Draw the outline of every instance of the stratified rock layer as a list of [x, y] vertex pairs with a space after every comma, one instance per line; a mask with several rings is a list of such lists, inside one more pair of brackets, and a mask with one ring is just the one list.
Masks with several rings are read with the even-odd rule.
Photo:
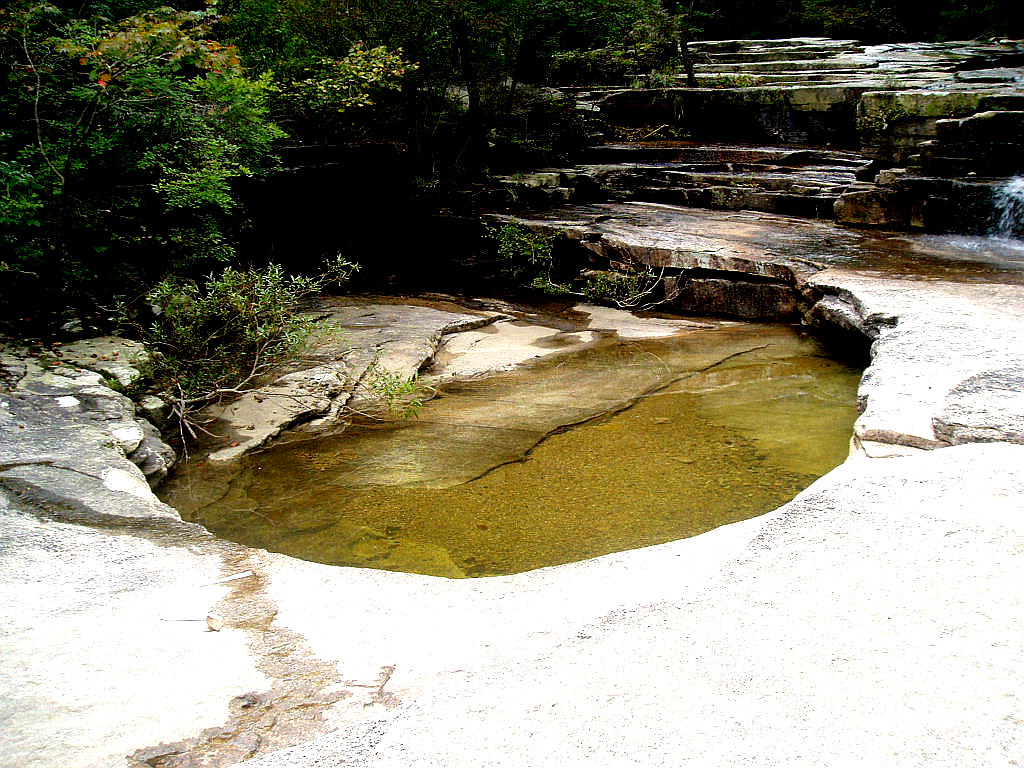
[[993, 181], [1024, 172], [1024, 41], [869, 44], [802, 37], [779, 40], [698, 42], [691, 45], [697, 84], [686, 88], [683, 73], [660, 78], [659, 87], [596, 86], [569, 90], [584, 108], [598, 111], [634, 144], [614, 144], [593, 148], [575, 169], [551, 169], [502, 181], [515, 205], [536, 207], [614, 198], [727, 210], [753, 210], [807, 218], [834, 219], [848, 225], [945, 232], [988, 232], [993, 214]]
[[[919, 237], [869, 236], [802, 219], [735, 211], [714, 214], [640, 202], [530, 223], [566, 230], [577, 240], [582, 267], [652, 266], [703, 301], [714, 295], [738, 315], [758, 291], [792, 297], [794, 316], [872, 339], [872, 360], [862, 383], [854, 453], [848, 461], [774, 513], [679, 542], [506, 577], [460, 581], [312, 564], [216, 540], [157, 501], [128, 453], [147, 436], [130, 409], [94, 376], [70, 369], [57, 374], [27, 361], [10, 365], [0, 397], [0, 767], [145, 766], [455, 766], [900, 765], [963, 766], [1015, 765], [1024, 753], [1024, 650], [1020, 638], [1024, 576], [1024, 404], [1021, 400], [1024, 300], [1019, 256], [987, 244], [970, 251]], [[882, 73], [855, 43], [804, 41], [784, 110], [763, 102], [761, 130], [827, 136], [834, 118], [847, 120], [849, 82], [818, 90], [794, 79]], [[330, 415], [348, 368], [294, 374], [310, 398], [300, 419]], [[741, 62], [718, 61], [716, 77], [752, 70], [782, 77], [768, 49]], [[887, 48], [892, 74], [943, 55], [950, 47], [926, 49]], [[395, 350], [406, 361], [416, 360], [443, 325]], [[367, 371], [384, 336], [370, 328], [360, 370]], [[355, 327], [364, 307], [336, 308]], [[692, 97], [653, 93], [672, 109]], [[284, 414], [252, 446], [284, 427], [294, 415]]]

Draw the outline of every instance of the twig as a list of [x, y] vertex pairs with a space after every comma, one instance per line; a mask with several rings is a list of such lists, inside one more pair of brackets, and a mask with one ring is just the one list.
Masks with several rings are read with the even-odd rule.
[[42, 83], [38, 67], [33, 63], [27, 40], [27, 29], [23, 27], [21, 37], [22, 47], [26, 57], [27, 64], [35, 79], [35, 87], [33, 103], [33, 115], [36, 131], [37, 142], [42, 156], [47, 166], [57, 175], [62, 185], [65, 183], [65, 178], [50, 159], [45, 147], [42, 135], [41, 120], [39, 114], [39, 105], [41, 97]]
[[[613, 299], [616, 305], [621, 308], [630, 309], [637, 308], [642, 298], [651, 294], [662, 283], [666, 267], [662, 267], [657, 277], [647, 288], [639, 293], [629, 297], [623, 300]], [[643, 307], [654, 306], [654, 304], [650, 304]]]
[[253, 576], [255, 574], [251, 571], [247, 571], [230, 576], [205, 584], [199, 586], [212, 586], [230, 582]]
[[648, 139], [652, 137], [664, 129], [671, 127], [667, 124], [660, 126], [641, 138], [640, 140], [643, 141]]

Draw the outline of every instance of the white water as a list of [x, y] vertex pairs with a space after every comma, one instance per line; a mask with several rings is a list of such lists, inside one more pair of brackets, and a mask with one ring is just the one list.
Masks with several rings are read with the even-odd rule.
[[1024, 237], [1024, 176], [1015, 176], [996, 189], [994, 193], [995, 223], [992, 234], [996, 237], [1007, 238]]

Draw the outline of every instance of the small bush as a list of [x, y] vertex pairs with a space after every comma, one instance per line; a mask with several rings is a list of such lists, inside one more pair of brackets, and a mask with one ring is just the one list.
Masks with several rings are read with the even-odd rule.
[[157, 317], [140, 335], [154, 353], [150, 376], [174, 403], [174, 412], [184, 432], [193, 433], [188, 414], [219, 397], [241, 394], [249, 383], [286, 359], [308, 338], [314, 321], [298, 313], [300, 299], [329, 285], [346, 280], [357, 267], [339, 256], [323, 274], [313, 277], [289, 276], [276, 264], [262, 270], [226, 268], [219, 274], [211, 274], [201, 286], [193, 281], [168, 277], [147, 295]]
[[610, 303], [620, 307], [629, 308], [640, 306], [644, 300], [649, 298], [661, 284], [664, 270], [657, 274], [649, 267], [642, 272], [631, 274], [610, 271], [592, 272], [587, 275], [587, 281], [583, 287], [583, 292], [590, 300]]
[[366, 381], [370, 390], [382, 399], [387, 411], [393, 418], [406, 419], [416, 416], [423, 404], [424, 398], [430, 395], [433, 390], [421, 388], [417, 376], [408, 379], [400, 373], [381, 368], [375, 362], [367, 374]]
[[521, 286], [537, 289], [552, 295], [556, 295], [568, 292], [569, 288], [558, 283], [552, 277], [554, 269], [554, 243], [560, 235], [536, 232], [523, 225], [508, 223], [501, 227], [488, 227], [485, 232], [485, 238], [491, 241], [502, 264], [502, 274]]

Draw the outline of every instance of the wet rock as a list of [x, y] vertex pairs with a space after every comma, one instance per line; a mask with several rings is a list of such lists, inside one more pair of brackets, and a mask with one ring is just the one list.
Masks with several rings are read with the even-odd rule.
[[117, 381], [121, 387], [129, 387], [141, 377], [141, 369], [149, 361], [149, 353], [141, 343], [118, 337], [109, 336], [84, 339], [60, 346], [61, 359], [70, 364], [100, 373]]
[[[221, 631], [213, 642], [201, 620], [228, 589], [199, 586], [220, 578], [222, 559], [215, 548], [195, 551], [213, 538], [194, 527], [183, 526], [176, 537], [152, 540], [137, 534], [154, 501], [107, 490], [105, 495], [119, 507], [118, 520], [136, 520], [135, 527], [107, 529], [69, 523], [60, 505], [14, 489], [6, 472], [0, 479], [0, 615], [5, 629], [0, 637], [4, 660], [0, 665], [0, 714], [5, 722], [3, 765], [73, 765], [94, 768], [125, 764], [125, 757], [141, 745], [190, 735], [226, 717], [226, 702], [240, 689], [264, 687], [266, 679], [254, 667], [242, 632]], [[58, 494], [68, 501], [81, 490], [65, 483], [77, 474], [68, 471], [59, 481], [68, 491]], [[174, 523], [177, 517], [169, 514], [163, 522]]]
[[1001, 442], [1024, 443], [1024, 369], [1015, 367], [981, 373], [964, 381], [950, 392], [945, 406], [934, 418], [933, 425], [937, 435], [952, 444], [976, 442]]
[[[862, 379], [858, 395], [862, 412], [855, 426], [855, 437], [866, 442], [887, 443], [929, 449], [948, 445], [956, 435], [1000, 434], [993, 426], [993, 418], [1006, 421], [1006, 435], [1015, 434], [1021, 401], [999, 385], [1024, 357], [1024, 345], [1013, 328], [1024, 320], [1024, 307], [1019, 300], [1018, 285], [924, 282], [896, 275], [886, 277], [838, 267], [816, 274], [809, 283], [834, 299], [819, 311], [836, 313], [843, 321], [873, 335], [872, 362]], [[991, 403], [991, 413], [977, 406], [982, 399]], [[993, 397], [980, 394], [990, 387]], [[949, 421], [959, 422], [954, 428]]]
[[900, 229], [910, 228], [934, 232], [987, 233], [993, 216], [992, 184], [990, 180], [977, 181], [921, 176], [907, 169], [895, 169], [878, 173], [878, 186], [861, 185], [851, 188], [840, 196], [835, 205], [835, 220], [842, 224]]
[[[925, 143], [937, 139], [949, 141], [951, 133], [950, 120], [955, 118], [958, 128], [962, 119], [968, 119], [979, 113], [1008, 110], [1020, 110], [1024, 103], [1024, 93], [1010, 87], [1005, 93], [995, 94], [983, 90], [917, 91], [876, 92], [864, 94], [858, 106], [858, 120], [861, 128], [862, 148], [867, 155], [898, 163], [906, 163], [919, 154]], [[1020, 142], [1014, 133], [1004, 134], [1004, 142], [1019, 149]], [[999, 164], [999, 158], [986, 158], [981, 165], [987, 168]], [[951, 145], [948, 151], [975, 153], [964, 146], [955, 151]], [[931, 170], [937, 170], [937, 162], [931, 161]], [[978, 122], [968, 122], [968, 126], [978, 125]], [[962, 173], [972, 169], [967, 168], [957, 171]], [[999, 118], [998, 123], [1003, 124], [1007, 121]], [[1003, 172], [1013, 173], [1012, 168]]]
[[[873, 157], [899, 163], [916, 154], [921, 143], [935, 137], [937, 120], [966, 117], [979, 111], [1020, 109], [1020, 68], [1021, 42], [864, 45], [853, 41], [794, 39], [780, 41], [691, 42], [699, 88], [616, 90], [603, 94], [598, 103], [606, 116], [618, 125], [668, 125], [697, 140], [833, 144], [852, 148], [860, 144]], [[960, 71], [972, 61], [999, 62], [1005, 69], [985, 75]]]
[[791, 286], [772, 283], [758, 283], [724, 279], [674, 278], [665, 278], [665, 291], [673, 308], [685, 314], [702, 314], [735, 317], [747, 320], [782, 319], [798, 319], [802, 314], [802, 296]]
[[204, 415], [214, 420], [210, 430], [222, 436], [208, 458], [213, 461], [230, 461], [268, 442], [290, 428], [309, 433], [337, 427], [349, 411], [371, 413], [387, 408], [385, 399], [373, 383], [382, 376], [392, 383], [408, 382], [432, 359], [444, 334], [486, 324], [502, 316], [498, 312], [454, 312], [454, 307], [440, 308], [429, 305], [382, 303], [364, 300], [326, 300], [313, 312], [319, 316], [323, 332], [290, 371], [232, 401], [205, 409]]
[[158, 427], [162, 427], [166, 422], [170, 414], [170, 405], [161, 398], [153, 395], [144, 395], [136, 402], [136, 410], [139, 415]]
[[[863, 45], [853, 42], [792, 40], [691, 43], [700, 88], [610, 89], [593, 96], [606, 117], [642, 141], [661, 137], [640, 133], [655, 124], [691, 141], [734, 142], [732, 147], [693, 147], [685, 143], [635, 147], [628, 157], [624, 147], [603, 147], [590, 151], [584, 161], [604, 166], [583, 166], [617, 193], [630, 199], [731, 210], [745, 209], [816, 218], [833, 218], [851, 225], [938, 231], [979, 231], [987, 211], [963, 212], [964, 194], [920, 196], [920, 190], [894, 190], [854, 186], [854, 179], [871, 182], [878, 170], [893, 164], [912, 168], [920, 175], [950, 178], [973, 175], [1005, 176], [1018, 173], [1024, 165], [1019, 116], [1024, 106], [1022, 42]], [[749, 143], [829, 145], [791, 168], [774, 168], [791, 148], [753, 146]], [[860, 149], [860, 167], [847, 167], [846, 179], [834, 163], [840, 155], [830, 148]], [[1005, 68], [988, 76], [970, 74], [970, 61], [1000, 61]]]
[[128, 453], [127, 458], [135, 464], [142, 471], [150, 485], [155, 488], [165, 479], [177, 460], [174, 450], [164, 442], [160, 433], [152, 424], [140, 418], [137, 423], [142, 432], [143, 436], [135, 450]]
[[910, 222], [897, 197], [890, 189], [865, 189], [845, 192], [835, 203], [835, 219], [839, 224], [864, 225], [894, 228], [906, 227]]
[[[106, 487], [135, 492], [139, 480], [145, 482], [137, 464], [151, 483], [159, 483], [174, 463], [174, 451], [163, 442], [158, 431], [146, 421], [135, 417], [135, 407], [131, 400], [107, 386], [101, 374], [71, 367], [65, 363], [43, 368], [34, 358], [20, 358], [8, 353], [0, 362], [9, 375], [7, 395], [0, 394], [7, 406], [0, 414], [0, 421], [8, 429], [0, 438], [0, 444], [10, 457], [21, 462], [15, 471], [27, 482], [26, 475], [53, 474], [58, 466], [68, 468], [78, 464], [93, 466], [93, 476], [100, 479]], [[33, 463], [46, 466], [31, 469]], [[127, 455], [133, 462], [123, 462]]]
[[936, 141], [923, 147], [921, 165], [925, 173], [944, 175], [958, 175], [970, 172], [986, 175], [1009, 175], [1024, 171], [1024, 146], [1019, 137], [1024, 135], [1024, 110], [982, 111], [961, 119], [947, 119], [936, 121]]

